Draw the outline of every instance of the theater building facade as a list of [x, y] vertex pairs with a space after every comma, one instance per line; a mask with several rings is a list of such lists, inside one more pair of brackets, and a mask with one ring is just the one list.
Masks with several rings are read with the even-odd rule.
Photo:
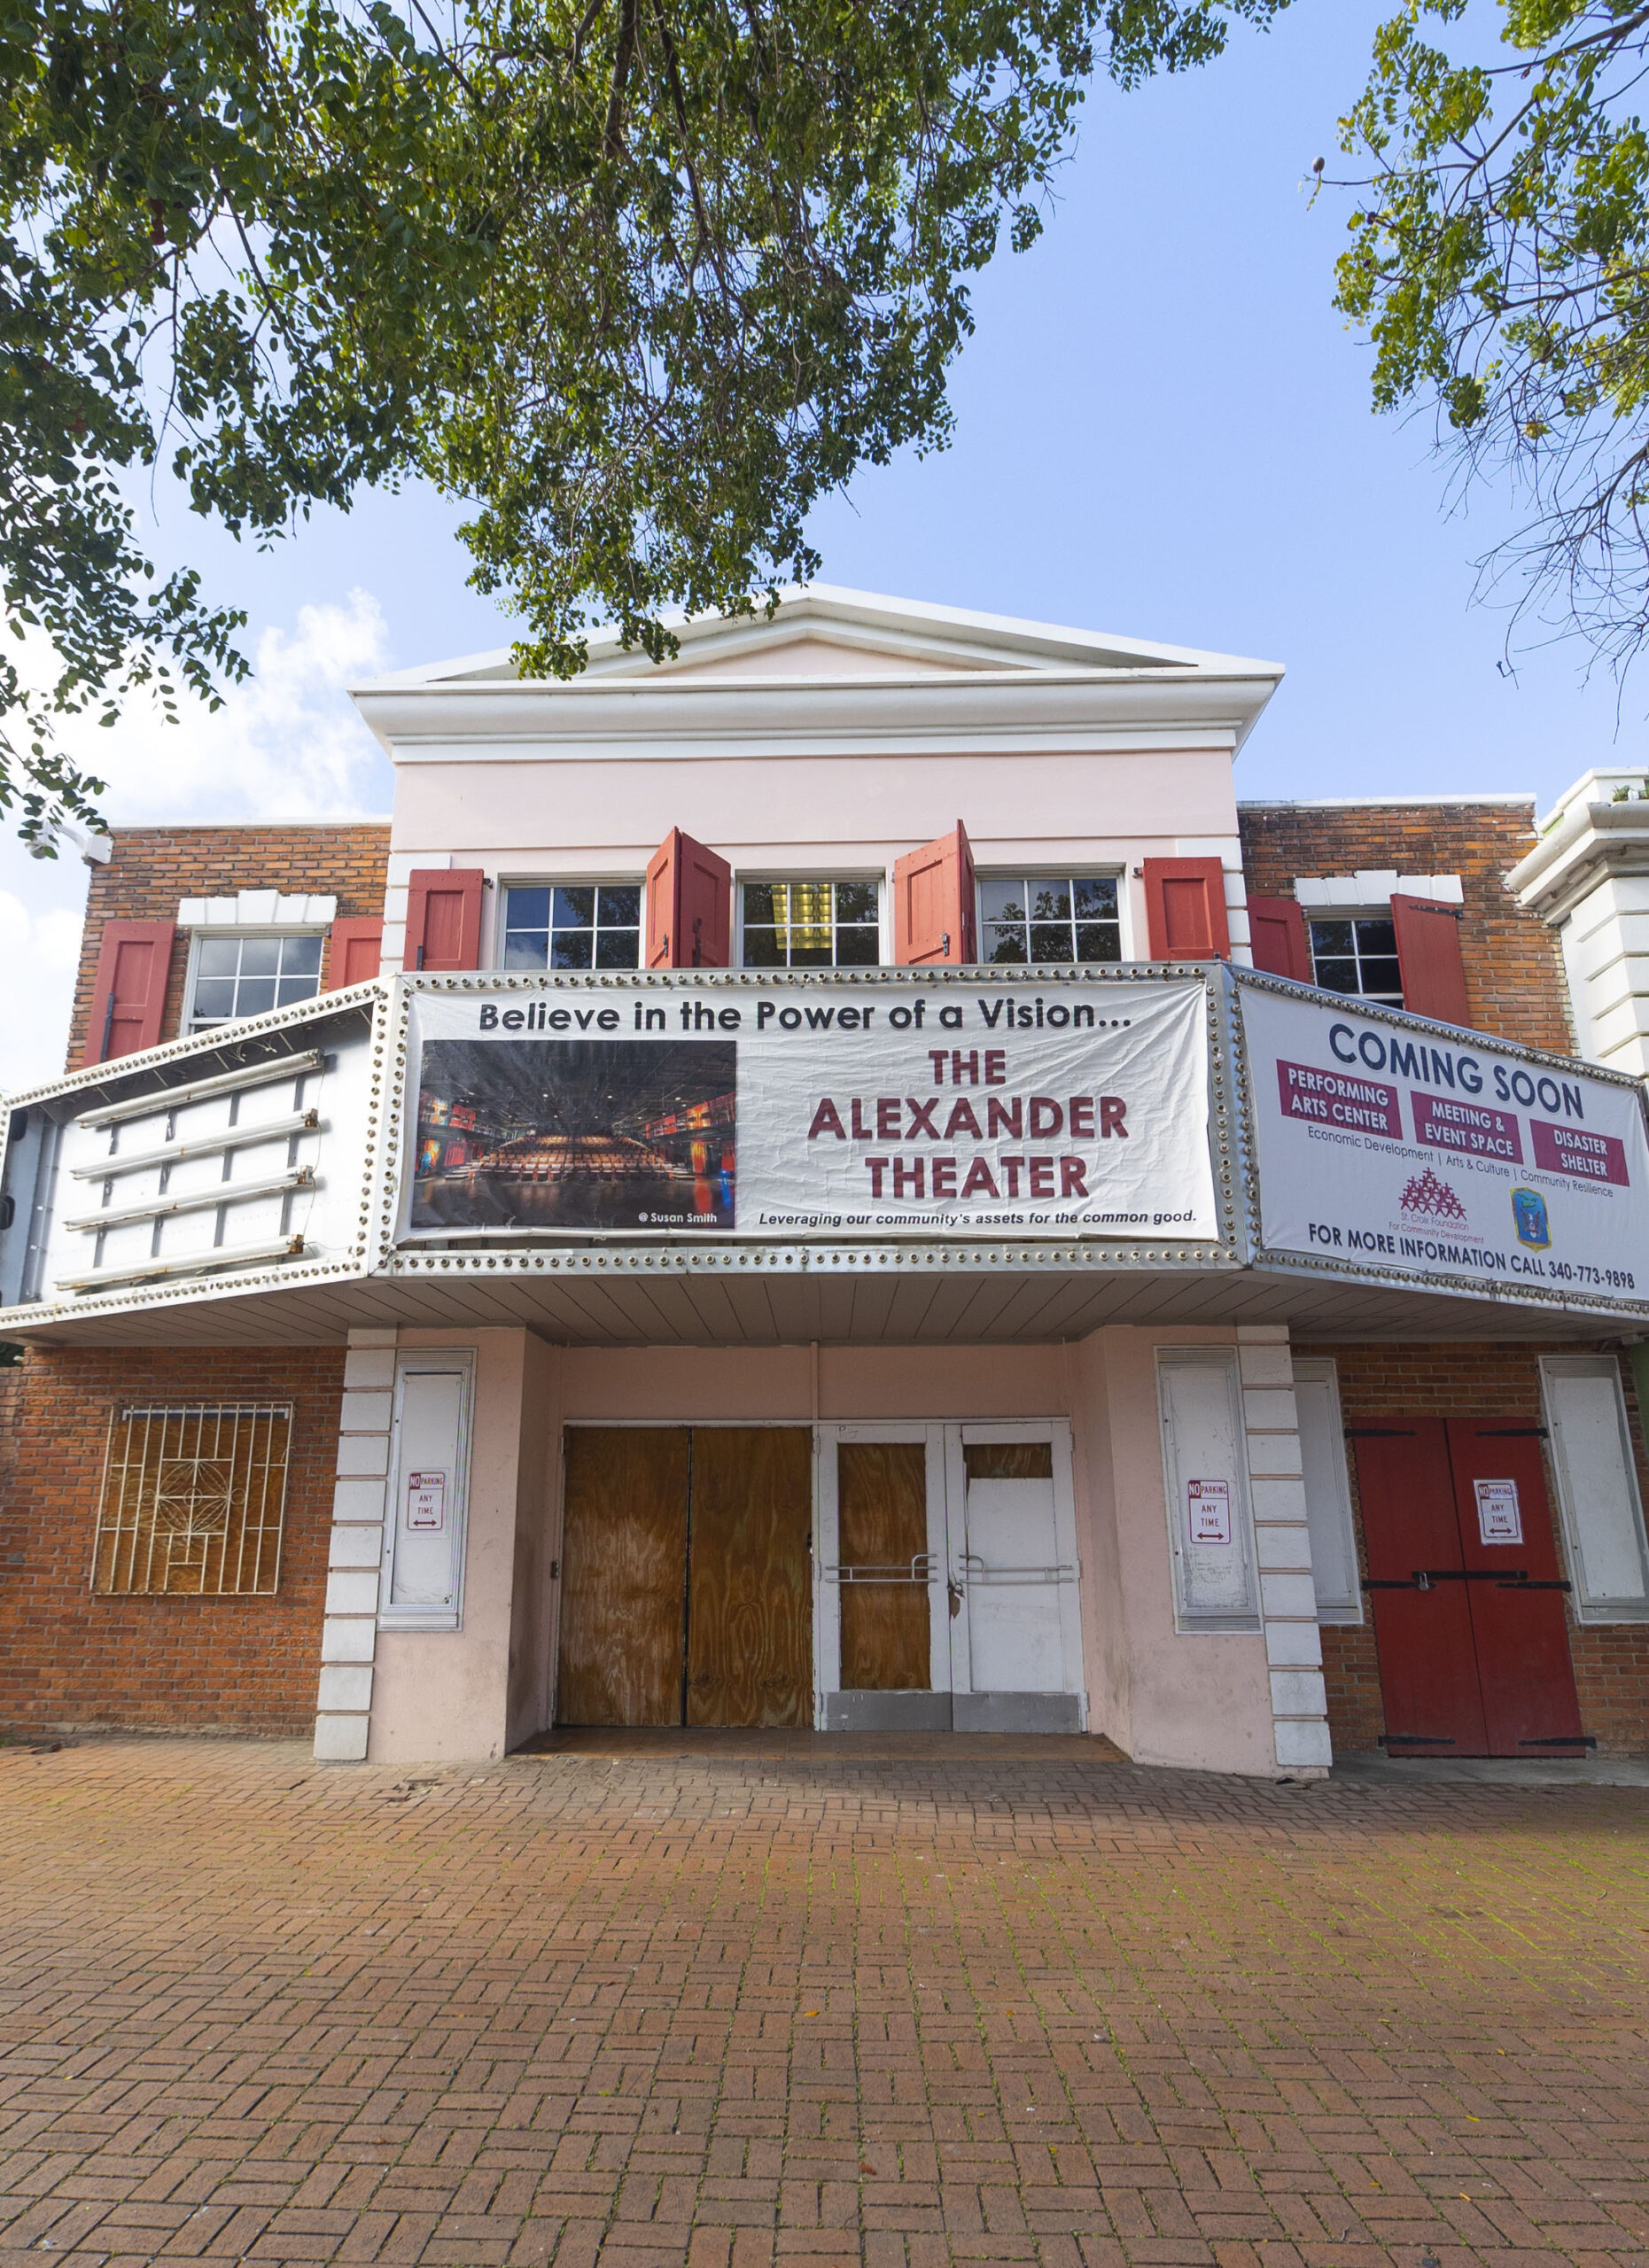
[[1637, 1370], [1649, 1324], [1639, 892], [1649, 890], [1649, 804], [1623, 774], [1588, 774], [1541, 828], [1528, 799], [1264, 804], [1239, 800], [1243, 750], [1281, 676], [1276, 665], [814, 587], [751, 623], [691, 623], [663, 666], [600, 643], [573, 683], [522, 682], [502, 655], [408, 673], [355, 694], [396, 777], [386, 823], [121, 829], [89, 844], [86, 944], [66, 1076], [10, 1102], [0, 1205], [0, 1723], [29, 1732], [110, 1726], [304, 1733], [334, 1762], [492, 1759], [557, 1727], [780, 1727], [831, 1734], [1101, 1735], [1137, 1760], [1270, 1776], [1320, 1774], [1337, 1751], [1561, 1758], [1649, 1750], [1649, 1583]]

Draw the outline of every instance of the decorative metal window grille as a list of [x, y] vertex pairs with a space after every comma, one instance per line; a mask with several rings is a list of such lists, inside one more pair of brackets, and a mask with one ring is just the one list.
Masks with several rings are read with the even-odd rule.
[[277, 1588], [292, 1415], [291, 1405], [238, 1404], [209, 1406], [176, 1404], [120, 1408], [112, 1416], [97, 1526], [92, 1587], [97, 1595], [272, 1595]]

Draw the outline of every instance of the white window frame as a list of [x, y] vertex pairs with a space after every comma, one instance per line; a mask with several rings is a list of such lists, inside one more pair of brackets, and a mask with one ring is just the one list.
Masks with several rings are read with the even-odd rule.
[[325, 983], [326, 926], [301, 923], [246, 924], [238, 923], [191, 928], [184, 983], [181, 1031], [183, 1037], [206, 1034], [250, 1019], [244, 1017], [216, 1019], [196, 1024], [195, 997], [201, 947], [206, 942], [280, 939], [313, 936], [321, 940], [321, 960], [316, 974], [316, 991], [309, 998], [319, 998]]
[[[636, 972], [645, 971], [648, 897], [645, 875], [604, 871], [596, 873], [513, 874], [494, 878], [492, 938], [490, 942], [490, 967], [500, 971], [503, 968], [502, 951], [507, 928], [507, 897], [512, 889], [618, 887], [637, 889], [640, 901]], [[512, 973], [530, 975], [535, 972], [522, 970]]]
[[[1158, 1348], [1156, 1354], [1156, 1379], [1162, 1464], [1176, 1634], [1192, 1635], [1256, 1635], [1264, 1628], [1256, 1542], [1255, 1537], [1248, 1459], [1248, 1437], [1237, 1349], [1210, 1345]], [[1170, 1425], [1165, 1381], [1171, 1371], [1197, 1367], [1223, 1370], [1226, 1379], [1235, 1451], [1232, 1478], [1233, 1542], [1243, 1552], [1248, 1608], [1206, 1610], [1189, 1604], [1186, 1596], [1182, 1483], [1193, 1475], [1180, 1472], [1180, 1452]]]
[[[1336, 1361], [1330, 1355], [1295, 1355], [1292, 1365], [1295, 1382], [1325, 1383], [1328, 1389], [1331, 1448], [1331, 1501], [1319, 1508], [1318, 1516], [1324, 1525], [1334, 1527], [1342, 1538], [1352, 1578], [1352, 1595], [1348, 1597], [1323, 1597], [1320, 1572], [1313, 1549], [1313, 1578], [1318, 1602], [1317, 1619], [1320, 1626], [1357, 1626], [1365, 1620], [1356, 1525], [1352, 1503]], [[1312, 1516], [1308, 1498], [1308, 1522]]]
[[[1003, 880], [1058, 880], [1072, 882], [1080, 880], [1109, 880], [1117, 884], [1119, 963], [1081, 965], [1102, 967], [1124, 965], [1134, 958], [1130, 889], [1125, 862], [1084, 861], [1068, 866], [1052, 866], [1044, 861], [1011, 866], [995, 862], [987, 866], [976, 866], [974, 878], [976, 941], [978, 954], [984, 955], [986, 922], [983, 901], [983, 883]], [[1027, 919], [1027, 951], [1030, 922]]]
[[[1350, 906], [1332, 905], [1303, 905], [1302, 911], [1306, 934], [1307, 950], [1312, 970], [1312, 983], [1316, 983], [1316, 957], [1311, 932], [1314, 921], [1342, 921], [1350, 923], [1375, 920], [1390, 924], [1392, 917], [1388, 900], [1386, 904]], [[1334, 997], [1366, 1002], [1371, 1007], [1403, 1007], [1403, 1001], [1390, 1002], [1377, 996], [1334, 993]]]
[[[1538, 1358], [1550, 1464], [1556, 1486], [1560, 1528], [1571, 1588], [1570, 1602], [1577, 1622], [1587, 1625], [1649, 1622], [1649, 1542], [1618, 1361], [1613, 1354], [1545, 1354]], [[1587, 1590], [1580, 1519], [1562, 1441], [1560, 1417], [1552, 1389], [1553, 1380], [1565, 1375], [1607, 1379], [1613, 1386], [1616, 1421], [1644, 1588], [1638, 1599], [1593, 1598]]]
[[[806, 884], [852, 882], [872, 882], [878, 890], [878, 966], [885, 969], [893, 966], [892, 890], [888, 869], [834, 865], [826, 869], [796, 870], [763, 866], [733, 874], [734, 909], [731, 959], [734, 969], [743, 971], [744, 913], [743, 891], [747, 883]], [[796, 973], [824, 975], [831, 972], [822, 969]], [[784, 975], [789, 971], [762, 971], [755, 974]]]
[[[475, 1353], [469, 1348], [431, 1348], [401, 1349], [397, 1355], [391, 1429], [391, 1453], [385, 1511], [377, 1624], [382, 1630], [461, 1631], [463, 1624], [467, 1568], [468, 1491], [475, 1429]], [[394, 1564], [403, 1464], [402, 1410], [406, 1379], [410, 1375], [455, 1371], [463, 1373], [459, 1435], [451, 1511], [455, 1577], [451, 1606], [393, 1604]]]

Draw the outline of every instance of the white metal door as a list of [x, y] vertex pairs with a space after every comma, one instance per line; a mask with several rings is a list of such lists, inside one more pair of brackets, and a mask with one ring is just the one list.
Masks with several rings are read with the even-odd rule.
[[1037, 1424], [962, 1425], [947, 1428], [952, 1684], [956, 1696], [1076, 1696], [1079, 1720], [1082, 1687], [1078, 1589], [1069, 1426], [1061, 1421]]
[[458, 1627], [462, 1612], [472, 1359], [467, 1352], [404, 1355], [398, 1363], [390, 1479], [391, 1498], [379, 1618], [384, 1624], [428, 1627]]

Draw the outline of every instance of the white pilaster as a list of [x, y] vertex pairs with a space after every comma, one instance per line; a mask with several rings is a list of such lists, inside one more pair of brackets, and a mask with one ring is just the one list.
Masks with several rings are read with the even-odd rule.
[[1317, 1776], [1326, 1770], [1332, 1759], [1290, 1350], [1287, 1326], [1240, 1327], [1238, 1334], [1248, 1456], [1271, 1690], [1276, 1759], [1279, 1766], [1298, 1775]]
[[395, 1329], [350, 1330], [339, 1430], [314, 1752], [318, 1761], [364, 1761], [368, 1747], [395, 1376]]

